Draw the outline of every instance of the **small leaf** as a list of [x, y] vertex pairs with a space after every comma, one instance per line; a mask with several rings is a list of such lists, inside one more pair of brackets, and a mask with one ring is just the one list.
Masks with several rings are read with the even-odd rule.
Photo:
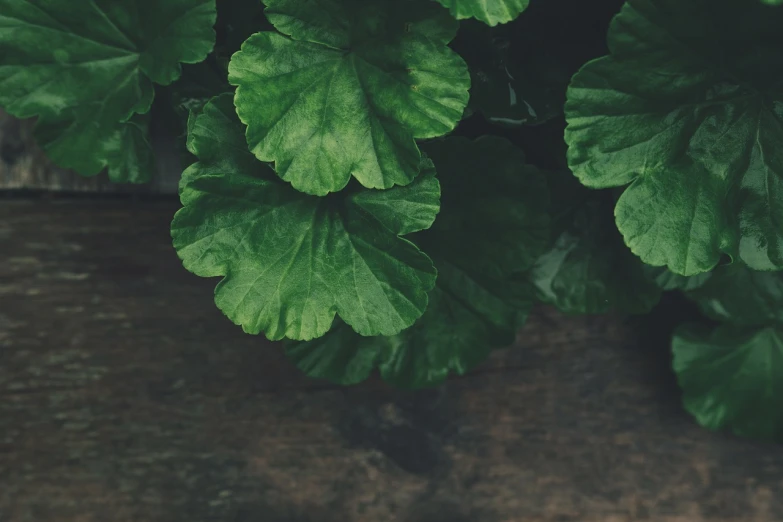
[[514, 19], [528, 7], [529, 0], [436, 0], [446, 7], [447, 7], [456, 19], [475, 18], [491, 26], [506, 23]]
[[629, 186], [618, 201], [615, 213], [618, 227], [632, 251], [645, 262], [686, 276], [710, 271], [725, 254], [758, 270], [783, 269], [783, 207], [780, 196], [783, 186], [783, 153], [778, 145], [783, 141], [783, 97], [779, 88], [783, 77], [783, 11], [769, 9], [756, 2], [714, 2], [707, 0], [629, 0], [614, 20], [608, 38], [611, 55], [588, 62], [572, 80], [566, 105], [569, 166], [585, 185], [595, 188]]
[[247, 142], [259, 161], [274, 162], [277, 174], [300, 191], [319, 196], [344, 189], [353, 175], [365, 188], [386, 188], [410, 183], [419, 172], [421, 154], [414, 139], [440, 136], [454, 129], [467, 105], [470, 80], [466, 65], [446, 44], [456, 33], [456, 23], [438, 6], [419, 0], [365, 2], [356, 0], [267, 0], [267, 16], [279, 31], [291, 37], [265, 32], [253, 35], [231, 59], [229, 82], [237, 87], [235, 103], [240, 118], [247, 126]]
[[713, 430], [729, 428], [737, 435], [783, 442], [783, 410], [780, 406], [783, 401], [783, 331], [773, 327], [750, 328], [733, 325], [723, 325], [711, 331], [696, 325], [687, 325], [678, 329], [673, 340], [674, 369], [683, 392], [683, 400], [685, 407], [703, 427]]
[[[439, 192], [431, 162], [423, 159], [421, 175], [408, 187], [374, 195], [350, 191], [324, 198], [304, 195], [277, 179], [267, 166], [254, 159], [245, 146], [242, 127], [235, 114], [230, 94], [212, 100], [191, 126], [190, 149], [200, 159], [183, 174], [180, 197], [184, 206], [176, 215], [172, 224], [173, 243], [186, 268], [203, 277], [225, 276], [216, 289], [216, 303], [221, 310], [248, 333], [264, 332], [268, 338], [310, 340], [328, 332], [336, 314], [362, 335], [394, 335], [410, 325], [423, 314], [427, 304], [427, 293], [435, 284], [435, 270], [429, 258], [399, 234], [419, 230], [431, 224], [438, 209]], [[409, 221], [396, 214], [395, 205], [408, 208], [415, 217]]]

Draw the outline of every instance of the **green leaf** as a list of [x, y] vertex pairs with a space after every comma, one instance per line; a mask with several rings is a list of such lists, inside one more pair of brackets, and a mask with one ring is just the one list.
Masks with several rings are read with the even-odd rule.
[[[134, 121], [126, 125], [134, 113], [146, 113], [152, 104], [154, 83], [169, 84], [180, 75], [180, 63], [197, 63], [207, 56], [214, 44], [215, 0], [171, 0], [162, 3], [150, 0], [95, 0], [90, 2], [13, 0], [0, 0], [0, 106], [13, 115], [23, 118], [38, 116], [39, 134], [47, 154], [61, 166], [74, 169], [85, 175], [95, 175], [108, 166], [113, 180], [137, 182], [147, 180], [150, 154], [146, 144], [146, 131]], [[55, 130], [62, 132], [55, 137]]]
[[715, 270], [709, 280], [699, 288], [687, 293], [688, 297], [693, 298], [708, 317], [721, 321], [729, 321], [736, 324], [755, 326], [773, 324], [783, 324], [783, 272], [761, 272], [752, 270], [745, 266], [736, 263]]
[[538, 259], [531, 276], [542, 301], [556, 306], [561, 312], [573, 314], [598, 314], [614, 310], [624, 313], [636, 314], [645, 313], [652, 309], [660, 298], [661, 290], [648, 275], [644, 264], [628, 250], [614, 226], [612, 211], [613, 200], [610, 194], [593, 192], [582, 187], [568, 171], [549, 173], [550, 189], [553, 195], [553, 214], [555, 218], [555, 238], [553, 247]]
[[491, 26], [506, 23], [514, 19], [528, 7], [529, 0], [436, 0], [449, 9], [453, 16], [458, 19], [475, 18]]
[[384, 380], [400, 388], [417, 389], [436, 385], [444, 381], [449, 374], [463, 375], [486, 359], [493, 349], [513, 344], [517, 328], [527, 315], [534, 302], [534, 291], [526, 281], [510, 278], [502, 285], [492, 285], [463, 273], [447, 264], [438, 266], [439, 272], [437, 286], [429, 295], [429, 306], [422, 318], [412, 327], [395, 336], [362, 337], [344, 325], [335, 327], [323, 337], [307, 342], [290, 343], [286, 349], [287, 356], [307, 375], [346, 385], [356, 384], [368, 378], [374, 369], [378, 368]]
[[[67, 166], [82, 174], [89, 173], [95, 174], [108, 167], [108, 179], [116, 183], [145, 183], [150, 181], [155, 170], [155, 161], [152, 146], [149, 140], [148, 123], [149, 118], [145, 115], [135, 115], [128, 121], [102, 124], [89, 120], [63, 121], [58, 124], [39, 122], [35, 128], [35, 136], [40, 146], [47, 151], [49, 159], [58, 164]], [[83, 154], [84, 150], [90, 150], [90, 154]]]
[[[443, 185], [442, 210], [432, 228], [416, 235], [414, 240], [432, 256], [438, 270], [437, 286], [430, 292], [428, 309], [415, 325], [392, 337], [363, 337], [338, 326], [319, 340], [289, 345], [287, 353], [297, 366], [311, 376], [323, 378], [342, 384], [352, 384], [365, 380], [376, 367], [386, 381], [403, 388], [421, 388], [442, 382], [450, 373], [462, 375], [485, 359], [493, 348], [510, 345], [534, 301], [535, 291], [524, 273], [547, 246], [549, 230], [547, 186], [539, 170], [525, 164], [523, 154], [502, 138], [484, 137], [474, 141], [463, 138], [452, 138], [427, 144], [425, 149], [436, 165]], [[476, 174], [481, 173], [482, 184], [475, 184]]]
[[[330, 329], [336, 313], [361, 335], [394, 335], [410, 325], [423, 314], [427, 304], [427, 292], [434, 287], [436, 272], [429, 258], [399, 234], [420, 230], [433, 222], [438, 208], [439, 188], [431, 162], [423, 159], [421, 175], [408, 187], [380, 192], [351, 191], [326, 197], [314, 197], [299, 192], [277, 179], [267, 166], [257, 161], [246, 149], [242, 127], [235, 114], [230, 95], [223, 95], [206, 105], [203, 112], [192, 121], [189, 148], [200, 160], [184, 172], [179, 196], [183, 205], [171, 223], [175, 248], [187, 269], [202, 277], [225, 276], [216, 289], [216, 304], [229, 318], [249, 333], [265, 332], [267, 338], [308, 340], [322, 335]], [[405, 208], [415, 216], [409, 221], [399, 215], [399, 208]]]
[[278, 175], [301, 191], [319, 196], [345, 188], [352, 176], [367, 188], [388, 188], [409, 183], [418, 175], [421, 155], [414, 139], [440, 136], [454, 129], [467, 103], [470, 80], [465, 62], [446, 45], [456, 33], [456, 23], [434, 4], [417, 0], [364, 2], [357, 0], [268, 0], [266, 14], [278, 30], [291, 37], [265, 32], [253, 35], [233, 57], [229, 69], [229, 81], [237, 87], [235, 102], [240, 119], [247, 125], [247, 143], [260, 161], [273, 162]]
[[569, 166], [585, 185], [595, 188], [629, 186], [620, 198], [615, 211], [617, 224], [631, 250], [650, 265], [663, 266], [680, 275], [692, 275], [712, 269], [724, 253], [759, 270], [783, 269], [783, 204], [780, 196], [783, 183], [783, 96], [780, 87], [783, 76], [783, 11], [769, 9], [758, 3], [666, 0], [629, 0], [614, 20], [608, 38], [611, 55], [587, 63], [572, 80], [566, 105]]
[[700, 288], [709, 281], [713, 272], [707, 272], [691, 276], [683, 276], [672, 272], [664, 267], [655, 267], [648, 265], [644, 265], [648, 277], [652, 278], [659, 287], [665, 291], [671, 291], [675, 290], [690, 291]]
[[714, 430], [728, 428], [738, 435], [783, 442], [783, 410], [780, 406], [783, 401], [783, 330], [770, 327], [756, 329], [731, 325], [721, 326], [711, 331], [696, 325], [687, 325], [677, 330], [673, 342], [673, 365], [681, 388], [685, 407], [703, 427]]

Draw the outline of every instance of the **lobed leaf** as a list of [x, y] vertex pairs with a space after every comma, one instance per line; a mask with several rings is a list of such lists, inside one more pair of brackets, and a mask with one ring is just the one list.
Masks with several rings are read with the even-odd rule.
[[365, 2], [356, 0], [268, 0], [266, 14], [281, 34], [264, 32], [253, 35], [233, 57], [229, 69], [229, 82], [237, 87], [235, 103], [240, 118], [247, 126], [247, 143], [260, 161], [274, 162], [276, 173], [299, 190], [316, 196], [342, 190], [354, 176], [366, 188], [386, 188], [410, 183], [419, 173], [421, 154], [414, 139], [440, 136], [454, 129], [467, 103], [470, 78], [464, 61], [446, 45], [456, 32], [456, 24], [440, 7], [417, 0]]
[[585, 185], [595, 188], [628, 186], [615, 207], [617, 225], [632, 251], [648, 264], [667, 267], [676, 274], [691, 275], [712, 270], [724, 253], [758, 270], [783, 269], [783, 205], [779, 196], [783, 183], [783, 154], [776, 145], [783, 140], [783, 98], [779, 87], [783, 77], [783, 12], [766, 8], [761, 3], [663, 0], [629, 0], [614, 20], [608, 38], [611, 55], [588, 62], [572, 80], [566, 105], [569, 166]]
[[[216, 304], [229, 318], [249, 333], [265, 333], [268, 338], [310, 340], [328, 332], [336, 314], [361, 335], [394, 335], [410, 325], [423, 314], [427, 304], [427, 292], [434, 287], [436, 272], [429, 258], [400, 235], [430, 226], [438, 210], [439, 187], [430, 161], [422, 160], [422, 173], [410, 186], [381, 192], [351, 191], [323, 198], [302, 194], [276, 178], [267, 166], [257, 161], [246, 149], [242, 125], [236, 117], [230, 94], [213, 99], [190, 124], [189, 148], [200, 160], [184, 172], [180, 193], [183, 206], [172, 222], [174, 245], [186, 268], [201, 277], [225, 276], [216, 289]], [[398, 208], [405, 208], [414, 216], [409, 219], [399, 214]]]
[[506, 23], [513, 20], [528, 7], [529, 0], [436, 0], [449, 9], [453, 16], [458, 19], [475, 18], [491, 26]]
[[462, 375], [485, 359], [493, 348], [510, 345], [534, 301], [535, 291], [524, 273], [549, 244], [548, 192], [542, 173], [525, 163], [523, 153], [502, 138], [483, 137], [473, 141], [462, 138], [451, 138], [427, 144], [425, 149], [438, 170], [443, 188], [441, 213], [431, 228], [416, 235], [413, 240], [432, 256], [438, 271], [436, 286], [430, 293], [428, 310], [413, 326], [392, 337], [363, 337], [339, 325], [319, 340], [289, 345], [287, 353], [297, 366], [311, 376], [323, 378], [342, 384], [352, 384], [365, 380], [376, 367], [385, 380], [399, 387], [420, 388], [442, 382], [450, 373]]
[[18, 118], [39, 117], [38, 136], [50, 158], [61, 166], [75, 169], [85, 175], [95, 175], [108, 166], [110, 176], [114, 181], [139, 182], [148, 180], [151, 169], [151, 150], [147, 144], [146, 125], [135, 119], [129, 123], [134, 113], [146, 113], [152, 104], [154, 83], [168, 85], [178, 78], [181, 64], [203, 61], [214, 45], [215, 0], [173, 0], [161, 3], [150, 0], [94, 0], [89, 2], [14, 0], [0, 0], [0, 106]]

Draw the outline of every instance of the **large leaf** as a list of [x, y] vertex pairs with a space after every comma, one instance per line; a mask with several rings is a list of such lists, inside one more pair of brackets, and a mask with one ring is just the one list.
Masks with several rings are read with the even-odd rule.
[[721, 326], [711, 331], [699, 326], [687, 325], [677, 331], [673, 340], [674, 368], [683, 392], [684, 405], [702, 426], [713, 430], [727, 427], [739, 435], [783, 442], [783, 331], [773, 327], [763, 327], [756, 329], [731, 325]]
[[344, 189], [352, 176], [367, 188], [388, 188], [409, 183], [418, 175], [421, 155], [414, 138], [441, 136], [455, 128], [468, 101], [469, 75], [464, 61], [446, 45], [456, 33], [456, 23], [436, 4], [419, 0], [381, 0], [370, 2], [362, 0], [267, 0], [266, 15], [283, 35], [263, 31], [249, 38], [231, 61], [229, 81], [237, 87], [235, 103], [241, 120], [247, 125], [247, 142], [259, 161], [274, 162], [278, 175], [299, 190], [317, 196]]
[[783, 324], [783, 273], [753, 271], [739, 264], [717, 268], [706, 283], [686, 294], [697, 302], [704, 313], [712, 319], [744, 325], [752, 325]]
[[540, 299], [566, 313], [579, 314], [598, 314], [613, 310], [624, 313], [638, 314], [648, 312], [659, 300], [661, 291], [646, 271], [644, 264], [630, 252], [614, 226], [612, 210], [613, 200], [610, 194], [589, 191], [580, 185], [570, 172], [554, 172], [549, 174], [550, 189], [553, 195], [554, 244], [550, 250], [539, 258], [532, 273], [532, 279], [538, 290]]
[[458, 19], [475, 18], [491, 26], [508, 22], [514, 19], [528, 7], [529, 0], [436, 0], [444, 6], [448, 8], [453, 15]]
[[[189, 149], [200, 159], [183, 174], [180, 196], [183, 206], [172, 222], [174, 245], [186, 268], [203, 277], [225, 276], [216, 289], [216, 304], [232, 320], [249, 333], [264, 332], [268, 338], [308, 340], [322, 335], [330, 329], [336, 314], [362, 335], [393, 335], [408, 327], [425, 312], [428, 291], [435, 285], [435, 270], [428, 256], [399, 235], [429, 227], [438, 211], [439, 187], [430, 161], [423, 160], [422, 174], [409, 186], [382, 191], [349, 191], [328, 197], [313, 197], [297, 191], [275, 177], [272, 172], [249, 153], [229, 93], [211, 101], [190, 125]], [[401, 207], [413, 216], [408, 220], [398, 212]]]
[[[289, 346], [287, 353], [298, 366], [309, 375], [344, 384], [353, 384], [367, 378], [377, 366], [385, 380], [400, 387], [416, 388], [438, 384], [451, 373], [461, 375], [484, 360], [493, 348], [511, 344], [535, 297], [534, 289], [525, 276], [515, 274], [527, 270], [547, 246], [549, 229], [547, 188], [543, 176], [534, 168], [524, 164], [524, 155], [501, 138], [485, 137], [472, 142], [463, 138], [452, 138], [428, 144], [425, 149], [436, 165], [443, 185], [442, 210], [432, 228], [416, 235], [414, 241], [432, 255], [438, 269], [437, 285], [430, 293], [428, 310], [414, 326], [393, 337], [362, 337], [345, 328], [338, 327], [319, 340]], [[475, 183], [478, 176], [483, 183]]]
[[[180, 63], [193, 63], [204, 60], [214, 44], [215, 0], [172, 0], [164, 2], [149, 0], [95, 0], [87, 2], [66, 1], [0, 0], [0, 105], [17, 117], [39, 117], [39, 136], [49, 156], [61, 166], [75, 169], [85, 175], [95, 175], [108, 166], [112, 179], [119, 181], [144, 181], [149, 177], [146, 129], [137, 122], [122, 124], [136, 113], [147, 113], [153, 100], [153, 83], [170, 84], [180, 75]], [[133, 166], [122, 165], [132, 155]]]
[[725, 253], [759, 270], [783, 269], [783, 147], [783, 92], [780, 88], [783, 73], [783, 11], [752, 2], [697, 0], [629, 0], [613, 22], [608, 38], [611, 55], [590, 62], [571, 80], [566, 108], [570, 167], [585, 185], [597, 188], [629, 185], [616, 205], [616, 222], [630, 248], [648, 264], [662, 266], [685, 276], [711, 270]]

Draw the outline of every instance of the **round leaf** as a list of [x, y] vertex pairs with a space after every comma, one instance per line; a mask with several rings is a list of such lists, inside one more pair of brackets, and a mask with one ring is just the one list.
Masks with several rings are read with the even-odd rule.
[[366, 2], [354, 0], [268, 0], [267, 17], [284, 35], [264, 32], [253, 35], [233, 57], [229, 69], [229, 81], [237, 87], [235, 102], [240, 119], [247, 125], [247, 143], [260, 161], [274, 162], [276, 173], [299, 190], [316, 196], [338, 191], [347, 185], [352, 176], [367, 188], [388, 188], [409, 183], [418, 175], [421, 155], [414, 139], [440, 136], [454, 129], [467, 105], [470, 80], [465, 62], [446, 45], [455, 32], [455, 24], [441, 8], [418, 0]]
[[611, 55], [587, 63], [572, 80], [566, 105], [569, 166], [585, 185], [596, 188], [630, 185], [616, 204], [616, 222], [630, 248], [648, 264], [667, 267], [680, 275], [692, 275], [712, 269], [724, 253], [758, 270], [783, 269], [783, 204], [780, 197], [783, 183], [783, 99], [779, 86], [783, 76], [783, 11], [770, 9], [756, 2], [714, 2], [707, 0], [629, 0], [614, 20], [608, 38]]
[[426, 150], [434, 161], [443, 185], [443, 208], [433, 226], [415, 236], [416, 243], [432, 256], [438, 270], [437, 286], [430, 292], [428, 310], [414, 325], [395, 336], [367, 338], [338, 327], [316, 342], [292, 344], [287, 351], [289, 356], [306, 374], [344, 384], [352, 384], [364, 379], [377, 367], [386, 381], [403, 388], [421, 388], [442, 382], [450, 373], [462, 375], [485, 359], [493, 348], [510, 345], [534, 301], [535, 291], [526, 276], [515, 273], [528, 268], [546, 247], [549, 233], [548, 192], [544, 178], [538, 170], [524, 163], [524, 155], [504, 139], [486, 136], [473, 142], [460, 137], [427, 144]]
[[[216, 303], [221, 310], [248, 333], [265, 332], [267, 338], [309, 340], [325, 334], [331, 326], [336, 313], [361, 335], [394, 335], [410, 325], [423, 314], [427, 304], [427, 293], [435, 284], [435, 270], [429, 258], [399, 234], [430, 226], [437, 212], [439, 191], [431, 163], [424, 160], [421, 174], [411, 186], [369, 194], [350, 191], [324, 198], [306, 195], [281, 182], [246, 150], [242, 127], [235, 114], [230, 95], [224, 95], [207, 104], [192, 124], [188, 146], [200, 160], [183, 174], [180, 197], [184, 206], [171, 223], [174, 246], [187, 269], [203, 277], [225, 276], [216, 289]], [[415, 217], [410, 222], [398, 215], [395, 205], [412, 210]]]
[[491, 26], [508, 22], [514, 19], [528, 7], [529, 0], [436, 0], [444, 6], [448, 8], [453, 15], [458, 19], [475, 18]]
[[[58, 165], [76, 170], [85, 175], [94, 175], [108, 166], [113, 179], [123, 181], [145, 181], [150, 172], [124, 173], [137, 167], [122, 165], [129, 155], [120, 149], [129, 146], [135, 150], [133, 165], [143, 165], [150, 154], [144, 144], [143, 129], [136, 125], [120, 125], [134, 114], [148, 112], [153, 99], [153, 83], [168, 84], [180, 77], [180, 63], [194, 63], [203, 60], [212, 49], [215, 37], [212, 27], [216, 17], [214, 0], [172, 0], [164, 2], [149, 0], [97, 0], [86, 2], [59, 0], [40, 2], [0, 0], [2, 30], [0, 34], [0, 105], [17, 117], [39, 117], [39, 132], [47, 152]], [[55, 130], [61, 133], [55, 139]]]

